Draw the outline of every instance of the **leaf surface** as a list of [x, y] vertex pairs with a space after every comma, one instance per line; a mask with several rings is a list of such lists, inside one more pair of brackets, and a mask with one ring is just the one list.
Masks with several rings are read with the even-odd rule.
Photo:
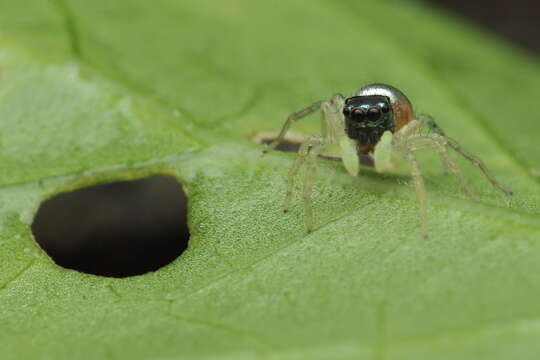
[[[540, 159], [537, 155], [540, 111], [533, 102], [540, 94], [540, 69], [533, 59], [435, 11], [406, 2], [328, 0], [279, 2], [187, 0], [125, 1], [43, 0], [0, 1], [0, 311], [0, 358], [5, 359], [442, 359], [535, 359], [539, 352], [540, 280]], [[290, 213], [280, 212], [287, 174], [294, 156], [276, 152], [261, 158], [261, 148], [250, 140], [258, 132], [277, 131], [289, 113], [336, 92], [350, 94], [363, 83], [387, 82], [405, 91], [420, 112], [432, 114], [449, 135], [485, 160], [500, 181], [516, 192], [510, 202], [491, 187], [475, 167], [456, 158], [479, 202], [469, 201], [452, 177], [444, 175], [436, 157], [427, 150], [420, 158], [428, 189], [430, 240], [421, 238], [416, 201], [406, 173], [380, 175], [366, 168], [354, 179], [337, 163], [321, 160], [314, 196], [316, 230], [308, 235], [304, 232], [299, 178]], [[29, 227], [40, 203], [58, 193], [98, 183], [139, 178], [158, 174], [173, 174], [183, 183], [189, 196], [190, 247], [177, 261], [155, 272], [122, 280], [92, 276], [57, 267], [33, 240]], [[312, 117], [295, 124], [294, 131], [305, 134], [319, 133], [319, 121]]]

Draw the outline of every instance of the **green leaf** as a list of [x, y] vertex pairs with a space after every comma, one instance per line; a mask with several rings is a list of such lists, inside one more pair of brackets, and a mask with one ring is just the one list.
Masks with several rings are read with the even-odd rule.
[[[538, 143], [540, 109], [533, 105], [540, 94], [540, 67], [523, 53], [415, 2], [331, 0], [272, 2], [240, 0], [218, 2], [207, 0], [108, 1], [104, 0], [4, 0], [0, 2], [0, 344], [1, 359], [491, 359], [535, 359], [539, 353], [540, 279], [540, 161]], [[261, 158], [261, 148], [250, 140], [256, 133], [278, 130], [287, 114], [336, 92], [350, 94], [359, 86], [373, 81], [390, 83], [404, 91], [421, 112], [432, 114], [449, 135], [484, 159], [499, 179], [516, 193], [510, 202], [495, 190], [470, 163], [457, 159], [479, 201], [469, 201], [451, 176], [444, 175], [436, 157], [428, 151], [420, 157], [428, 188], [430, 240], [421, 238], [416, 201], [406, 173], [383, 176], [365, 168], [354, 179], [337, 163], [322, 160], [314, 193], [316, 230], [307, 236], [303, 225], [299, 178], [290, 213], [280, 211], [291, 154], [273, 153]], [[40, 203], [56, 194], [92, 184], [144, 177], [157, 174], [174, 174], [189, 193], [190, 248], [173, 263], [153, 273], [122, 279], [98, 277], [60, 268], [34, 242], [29, 226]], [[294, 131], [306, 134], [319, 132], [319, 122], [312, 117], [296, 124]]]

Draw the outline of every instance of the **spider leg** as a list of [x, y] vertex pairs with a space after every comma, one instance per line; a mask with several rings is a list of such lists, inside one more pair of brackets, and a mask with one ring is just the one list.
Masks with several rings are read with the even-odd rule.
[[311, 193], [316, 177], [317, 165], [316, 163], [317, 157], [324, 147], [324, 138], [321, 136], [311, 136], [301, 145], [294, 163], [289, 172], [288, 177], [287, 189], [283, 207], [284, 212], [288, 211], [290, 204], [294, 182], [294, 179], [303, 163], [307, 161], [305, 172], [303, 190], [305, 221], [307, 231], [310, 232], [313, 230], [313, 217]]
[[441, 127], [439, 127], [437, 123], [436, 123], [431, 115], [423, 114], [419, 114], [417, 117], [419, 121], [420, 121], [428, 127], [433, 133], [446, 137], [445, 133], [444, 132]]
[[323, 101], [317, 101], [305, 108], [296, 112], [292, 113], [287, 119], [283, 125], [277, 137], [263, 150], [263, 155], [269, 152], [279, 145], [283, 141], [284, 137], [292, 124], [297, 121], [303, 118], [320, 109], [321, 105], [322, 105]]
[[501, 191], [506, 195], [509, 196], [513, 195], [513, 192], [505, 187], [496, 180], [491, 173], [487, 167], [481, 159], [475, 155], [466, 151], [454, 140], [450, 138], [446, 137], [447, 142], [449, 147], [450, 147], [479, 168], [483, 173], [484, 175], [493, 186]]
[[460, 144], [455, 140], [451, 138], [446, 136], [442, 130], [430, 116], [423, 115], [426, 124], [434, 133], [439, 135], [443, 139], [447, 146], [451, 148], [480, 169], [488, 180], [493, 186], [501, 191], [506, 195], [509, 196], [513, 195], [513, 192], [505, 187], [496, 180], [491, 173], [483, 161], [477, 156], [469, 152], [462, 148]]
[[419, 134], [413, 135], [406, 140], [408, 147], [414, 151], [428, 147], [434, 147], [446, 169], [450, 170], [454, 175], [460, 184], [463, 190], [471, 199], [476, 200], [476, 198], [469, 188], [461, 171], [455, 162], [450, 158], [447, 145], [446, 138], [436, 133], [424, 135]]
[[298, 151], [297, 156], [293, 164], [288, 173], [287, 188], [285, 198], [283, 205], [283, 211], [288, 212], [290, 204], [294, 182], [295, 177], [304, 161], [309, 151], [310, 144], [308, 139], [301, 145]]
[[312, 197], [311, 199], [312, 189], [316, 178], [317, 166], [317, 158], [319, 154], [323, 149], [324, 145], [323, 139], [320, 137], [315, 137], [313, 140], [313, 145], [310, 149], [308, 154], [303, 187], [304, 210], [305, 222], [306, 229], [308, 233], [312, 231], [314, 227], [312, 204]]
[[378, 143], [377, 143], [373, 152], [374, 165], [377, 172], [382, 172], [392, 167], [391, 154], [392, 148], [393, 136], [391, 132], [387, 130], [383, 134], [380, 139]]
[[328, 101], [323, 101], [321, 105], [323, 114], [322, 121], [322, 136], [324, 136], [330, 144], [338, 142], [341, 136], [345, 135], [345, 121], [343, 113], [342, 113], [345, 101], [344, 97], [340, 94], [336, 94]]
[[427, 222], [427, 198], [425, 186], [424, 182], [418, 162], [415, 154], [412, 149], [408, 149], [406, 154], [406, 158], [409, 163], [411, 167], [411, 173], [416, 192], [416, 194], [419, 204], [421, 227], [421, 232], [425, 239], [429, 237]]
[[288, 174], [287, 187], [283, 208], [284, 212], [288, 211], [292, 197], [294, 180], [302, 165], [306, 162], [306, 165], [303, 188], [304, 210], [304, 218], [307, 231], [310, 232], [313, 230], [313, 215], [311, 193], [316, 178], [317, 166], [316, 162], [319, 154], [325, 150], [328, 145], [338, 144], [339, 140], [345, 135], [345, 122], [343, 112], [344, 98], [341, 94], [336, 94], [328, 101], [319, 101], [295, 113], [291, 114], [283, 126], [278, 136], [264, 151], [265, 153], [273, 149], [281, 142], [292, 123], [320, 109], [322, 110], [322, 114], [321, 135], [311, 136], [306, 139], [299, 148], [297, 156]]
[[461, 171], [457, 165], [453, 161], [450, 157], [448, 151], [447, 147], [439, 142], [436, 142], [436, 148], [441, 160], [446, 166], [454, 175], [460, 184], [463, 190], [472, 200], [476, 200], [475, 196], [470, 190]]
[[446, 139], [447, 138], [438, 133], [427, 135], [418, 135], [418, 139], [428, 140], [430, 144], [424, 146], [434, 146], [439, 156], [445, 167], [451, 171], [456, 178], [460, 184], [463, 190], [472, 200], [476, 200], [475, 196], [470, 190], [461, 171], [455, 162], [451, 158], [449, 154]]
[[[427, 114], [417, 114], [417, 119], [421, 122], [423, 126], [427, 127], [431, 133], [439, 135], [446, 137], [444, 132], [438, 125], [434, 120], [432, 116]], [[442, 156], [440, 152], [439, 154], [444, 165], [444, 175], [447, 175], [449, 171], [456, 174], [449, 165], [443, 158], [443, 156], [448, 159], [452, 160], [447, 156], [443, 155]], [[469, 194], [468, 190], [465, 190], [466, 193]], [[464, 184], [463, 183], [460, 179], [460, 183]], [[460, 174], [461, 176], [461, 171]], [[458, 176], [460, 175], [455, 175]]]

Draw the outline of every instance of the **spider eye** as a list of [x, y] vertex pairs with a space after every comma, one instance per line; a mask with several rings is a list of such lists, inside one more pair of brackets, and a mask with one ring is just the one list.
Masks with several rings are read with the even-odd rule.
[[370, 121], [375, 121], [379, 119], [381, 114], [380, 110], [377, 108], [373, 107], [369, 109], [367, 113], [367, 119]]
[[388, 103], [383, 103], [381, 106], [381, 112], [384, 113], [388, 113], [390, 111], [390, 107]]
[[351, 113], [351, 107], [349, 106], [345, 107], [344, 106], [343, 113], [345, 116], [349, 116]]
[[357, 108], [352, 111], [352, 115], [353, 119], [357, 121], [361, 121], [365, 119], [365, 113], [362, 109], [358, 108]]

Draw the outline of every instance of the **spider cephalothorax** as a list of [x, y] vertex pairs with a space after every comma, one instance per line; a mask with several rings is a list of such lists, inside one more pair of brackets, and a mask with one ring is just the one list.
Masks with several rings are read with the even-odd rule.
[[415, 115], [411, 103], [403, 93], [394, 87], [383, 84], [370, 84], [359, 89], [352, 97], [346, 99], [339, 93], [327, 101], [318, 101], [307, 107], [290, 115], [284, 124], [278, 136], [264, 152], [274, 149], [283, 139], [291, 124], [317, 110], [322, 109], [323, 115], [322, 134], [309, 137], [301, 146], [298, 152], [298, 157], [289, 173], [284, 209], [287, 210], [292, 196], [293, 180], [301, 165], [306, 162], [306, 172], [303, 191], [306, 227], [309, 233], [313, 228], [313, 220], [311, 198], [311, 191], [315, 178], [317, 157], [329, 146], [338, 145], [341, 151], [341, 158], [347, 171], [352, 175], [357, 175], [359, 164], [359, 154], [367, 154], [372, 156], [376, 171], [383, 171], [391, 166], [391, 154], [399, 155], [410, 164], [412, 178], [420, 206], [422, 233], [427, 237], [427, 211], [425, 187], [415, 152], [424, 148], [432, 148], [436, 150], [445, 166], [454, 174], [467, 194], [473, 198], [459, 169], [449, 155], [449, 149], [455, 151], [475, 165], [481, 170], [494, 187], [509, 195], [513, 194], [495, 180], [482, 161], [476, 156], [466, 151], [454, 140], [446, 136], [441, 129], [429, 115]]
[[346, 99], [343, 111], [345, 118], [345, 127], [348, 137], [356, 141], [359, 146], [362, 153], [369, 153], [379, 141], [385, 131], [394, 132], [395, 128], [393, 113], [390, 101], [387, 97], [379, 95], [369, 95], [367, 96], [356, 96]]

